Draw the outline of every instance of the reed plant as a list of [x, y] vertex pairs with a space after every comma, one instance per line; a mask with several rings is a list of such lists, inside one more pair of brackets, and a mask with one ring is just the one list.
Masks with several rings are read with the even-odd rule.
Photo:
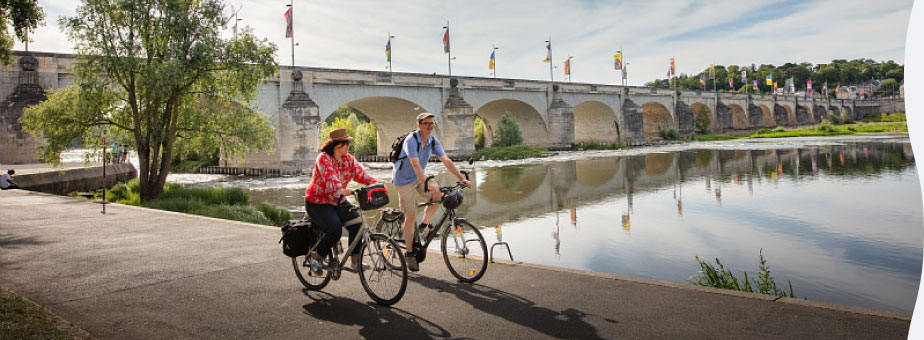
[[747, 272], [743, 272], [743, 278], [739, 279], [728, 269], [724, 266], [718, 258], [715, 259], [716, 264], [715, 266], [701, 259], [697, 255], [695, 258], [700, 267], [700, 271], [689, 279], [690, 282], [697, 285], [748, 292], [752, 292], [783, 297], [795, 298], [795, 296], [791, 282], [788, 282], [788, 293], [784, 290], [779, 288], [777, 284], [770, 274], [770, 268], [762, 254], [762, 248], [760, 251], [760, 263], [758, 277], [749, 277]]

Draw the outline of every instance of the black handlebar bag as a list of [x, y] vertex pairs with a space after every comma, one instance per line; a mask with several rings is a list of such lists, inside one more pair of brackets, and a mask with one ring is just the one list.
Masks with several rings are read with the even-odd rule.
[[375, 184], [355, 190], [360, 209], [365, 211], [377, 209], [382, 207], [389, 203], [389, 199], [387, 191], [384, 184]]

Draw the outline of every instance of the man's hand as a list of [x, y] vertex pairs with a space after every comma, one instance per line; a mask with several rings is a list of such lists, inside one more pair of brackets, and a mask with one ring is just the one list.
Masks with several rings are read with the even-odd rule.
[[473, 188], [473, 187], [470, 181], [468, 180], [461, 180], [461, 182], [466, 184], [466, 187], [470, 189]]
[[352, 190], [348, 189], [341, 189], [336, 192], [342, 196], [347, 196], [352, 194], [353, 192]]

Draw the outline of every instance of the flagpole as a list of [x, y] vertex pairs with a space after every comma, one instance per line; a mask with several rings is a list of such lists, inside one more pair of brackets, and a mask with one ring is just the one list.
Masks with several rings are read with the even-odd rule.
[[446, 29], [447, 43], [447, 51], [448, 71], [448, 75], [451, 80], [451, 59], [452, 61], [451, 52], [450, 27], [449, 20], [447, 20], [447, 24], [444, 28]]
[[570, 84], [572, 78], [571, 71], [572, 66], [571, 61], [573, 58], [569, 53], [568, 60], [568, 69], [567, 67], [568, 75], [568, 81]]
[[388, 55], [389, 67], [389, 72], [393, 72], [392, 62], [391, 57], [391, 47], [390, 42], [391, 38], [393, 38], [395, 37], [390, 34], [390, 30], [389, 32], [387, 32], [388, 37], [389, 57]]
[[493, 76], [496, 80], [496, 56], [495, 51], [498, 49], [500, 49], [493, 44], [492, 45], [492, 56], [494, 56], [493, 61]]
[[291, 35], [291, 52], [292, 64], [293, 68], [295, 67], [294, 48], [295, 44], [294, 43], [294, 0], [290, 0], [290, 4], [286, 7], [290, 7], [292, 11], [292, 16], [291, 14], [290, 21], [292, 30]]
[[548, 53], [550, 69], [550, 79], [552, 84], [554, 84], [553, 63], [551, 43], [551, 38], [550, 36], [548, 41], [546, 41], [548, 44]]

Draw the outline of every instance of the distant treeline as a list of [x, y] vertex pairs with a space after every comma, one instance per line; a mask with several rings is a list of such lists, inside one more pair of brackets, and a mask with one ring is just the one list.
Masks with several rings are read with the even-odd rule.
[[[752, 81], [757, 80], [759, 93], [771, 93], [773, 86], [766, 83], [767, 75], [772, 74], [773, 81], [778, 81], [778, 89], [783, 89], [787, 79], [793, 78], [796, 91], [805, 92], [808, 80], [812, 80], [812, 87], [817, 94], [822, 94], [824, 84], [827, 80], [829, 96], [833, 96], [838, 85], [844, 87], [869, 85], [872, 79], [879, 82], [876, 95], [889, 95], [898, 90], [904, 79], [904, 66], [893, 61], [877, 62], [872, 59], [860, 59], [850, 60], [836, 59], [827, 64], [797, 63], [787, 63], [780, 66], [768, 65], [753, 65], [748, 66], [728, 65], [715, 65], [715, 79], [710, 79], [708, 65], [701, 73], [691, 74], [682, 73], [672, 79], [674, 88], [689, 90], [713, 90], [713, 84], [718, 91], [745, 93], [746, 89], [751, 93], [755, 93]], [[658, 79], [644, 84], [649, 87], [668, 88], [672, 85], [668, 79]], [[746, 71], [747, 80], [743, 82], [741, 76], [742, 69]], [[705, 87], [700, 82], [700, 76], [705, 76]], [[728, 78], [732, 78], [733, 86], [729, 84]]]

